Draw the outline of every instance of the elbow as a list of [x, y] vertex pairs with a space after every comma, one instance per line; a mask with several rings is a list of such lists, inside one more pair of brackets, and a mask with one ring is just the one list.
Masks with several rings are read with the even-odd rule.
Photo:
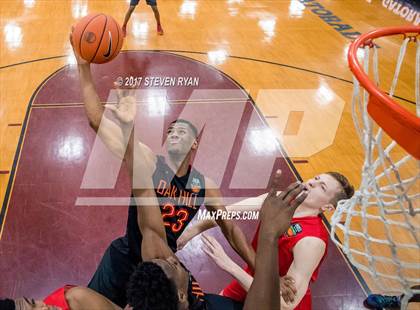
[[89, 126], [96, 132], [97, 132], [99, 128], [99, 124], [95, 121], [91, 120], [89, 120]]

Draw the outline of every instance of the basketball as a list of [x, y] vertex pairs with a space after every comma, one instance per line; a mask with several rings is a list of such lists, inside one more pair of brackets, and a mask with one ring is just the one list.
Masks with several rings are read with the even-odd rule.
[[99, 13], [93, 13], [79, 20], [74, 27], [72, 34], [72, 41], [74, 46], [74, 50], [86, 61], [99, 64], [109, 62], [118, 55], [123, 43], [123, 34], [120, 26], [112, 16]]

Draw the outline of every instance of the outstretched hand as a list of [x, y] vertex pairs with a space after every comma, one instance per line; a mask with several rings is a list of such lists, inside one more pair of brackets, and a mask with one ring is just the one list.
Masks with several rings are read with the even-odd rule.
[[136, 104], [135, 89], [121, 89], [116, 82], [115, 85], [117, 92], [117, 104], [106, 104], [105, 107], [111, 110], [119, 121], [125, 124], [132, 123], [136, 115], [136, 111], [137, 109]]
[[232, 259], [227, 255], [223, 248], [220, 244], [214, 237], [204, 234], [202, 234], [201, 239], [202, 240], [204, 245], [203, 249], [206, 254], [222, 269], [226, 271], [230, 268], [233, 263]]
[[308, 193], [304, 185], [299, 182], [293, 183], [288, 186], [286, 190], [277, 195], [277, 193], [281, 172], [282, 171], [278, 170], [272, 183], [270, 191], [263, 203], [260, 214], [262, 223], [261, 226], [263, 231], [274, 234], [278, 236], [284, 233], [288, 228], [296, 208], [306, 199]]

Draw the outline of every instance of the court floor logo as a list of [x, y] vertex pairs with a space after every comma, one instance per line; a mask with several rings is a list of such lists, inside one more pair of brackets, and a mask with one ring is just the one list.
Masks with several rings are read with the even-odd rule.
[[412, 23], [417, 26], [420, 24], [420, 7], [418, 3], [416, 7], [416, 1], [394, 0], [383, 0], [382, 3], [383, 6], [393, 13], [400, 16], [408, 22]]

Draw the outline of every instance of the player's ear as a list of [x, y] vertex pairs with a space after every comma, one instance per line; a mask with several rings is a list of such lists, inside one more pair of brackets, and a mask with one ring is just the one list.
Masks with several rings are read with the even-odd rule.
[[327, 211], [330, 212], [335, 210], [333, 209], [335, 209], [333, 204], [331, 203], [327, 203], [329, 204], [326, 204], [320, 208], [321, 213], [323, 213]]
[[197, 139], [194, 139], [194, 141], [191, 148], [194, 150], [196, 150], [198, 147], [198, 143]]

